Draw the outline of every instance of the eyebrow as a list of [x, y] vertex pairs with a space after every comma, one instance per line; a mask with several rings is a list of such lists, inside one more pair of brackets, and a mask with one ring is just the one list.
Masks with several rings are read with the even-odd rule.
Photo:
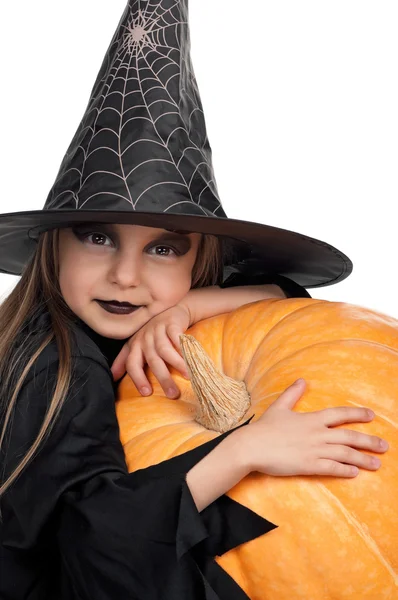
[[188, 234], [182, 233], [173, 232], [169, 231], [165, 231], [156, 236], [153, 241], [161, 241], [165, 240], [174, 241], [189, 241], [191, 244], [191, 239]]
[[[191, 245], [192, 240], [189, 236], [189, 232], [184, 231], [178, 232], [175, 230], [163, 230], [156, 236], [149, 241], [152, 242], [158, 242], [169, 241], [182, 242]], [[113, 224], [109, 223], [88, 222], [86, 223], [80, 223], [74, 226], [75, 229], [84, 231], [88, 229], [104, 231], [112, 234], [116, 236], [117, 232]]]

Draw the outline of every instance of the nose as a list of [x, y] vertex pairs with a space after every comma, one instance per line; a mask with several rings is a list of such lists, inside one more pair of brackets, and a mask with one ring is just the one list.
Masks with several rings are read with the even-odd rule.
[[132, 287], [137, 287], [141, 281], [139, 259], [130, 252], [125, 252], [123, 253], [118, 253], [113, 262], [110, 271], [110, 276], [111, 282], [117, 284], [120, 288], [125, 289]]

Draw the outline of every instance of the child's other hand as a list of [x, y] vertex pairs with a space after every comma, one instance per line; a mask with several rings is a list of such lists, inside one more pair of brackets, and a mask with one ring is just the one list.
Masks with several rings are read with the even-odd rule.
[[336, 407], [309, 413], [293, 412], [293, 408], [305, 390], [305, 381], [301, 379], [287, 389], [257, 421], [240, 430], [241, 434], [243, 458], [250, 471], [257, 471], [275, 476], [314, 475], [350, 478], [358, 475], [358, 467], [369, 470], [377, 470], [381, 464], [378, 458], [367, 454], [361, 451], [384, 453], [388, 448], [387, 442], [377, 437], [352, 430], [334, 427], [348, 423], [370, 422], [374, 417], [374, 413], [365, 408], [351, 407]]
[[135, 334], [130, 339], [125, 345], [115, 360], [111, 369], [114, 380], [118, 380], [127, 371], [140, 393], [145, 396], [152, 394], [152, 389], [144, 371], [145, 363], [149, 366], [167, 396], [171, 398], [177, 398], [180, 392], [170, 374], [167, 363], [175, 368], [185, 377], [189, 377], [184, 360], [176, 349], [180, 350], [179, 336], [187, 330], [189, 326], [190, 316], [187, 310], [180, 306], [175, 306], [154, 317]]

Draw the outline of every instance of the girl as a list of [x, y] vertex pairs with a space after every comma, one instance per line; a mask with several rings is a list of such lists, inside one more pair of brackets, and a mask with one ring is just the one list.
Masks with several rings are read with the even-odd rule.
[[[318, 474], [353, 478], [360, 468], [377, 469], [380, 462], [359, 450], [385, 451], [385, 442], [374, 437], [343, 429], [332, 429], [336, 424], [370, 421], [374, 416], [363, 408], [337, 408], [310, 414], [298, 414], [291, 410], [305, 389], [303, 382], [294, 383], [257, 422], [244, 425], [191, 452], [139, 472], [127, 474], [114, 408], [114, 391], [109, 364], [125, 338], [161, 322], [167, 313], [177, 308], [184, 328], [196, 320], [272, 294], [266, 286], [231, 289], [206, 288], [194, 290], [202, 302], [190, 302], [190, 287], [200, 280], [205, 286], [214, 276], [217, 240], [195, 233], [180, 235], [163, 230], [132, 225], [81, 225], [43, 233], [35, 254], [20, 281], [0, 309], [2, 428], [2, 540], [0, 597], [4, 600], [51, 600], [55, 598], [87, 600], [140, 599], [245, 598], [245, 594], [211, 558], [272, 529], [273, 525], [223, 495], [252, 470], [275, 475]], [[154, 335], [154, 354], [164, 338]]]
[[363, 408], [340, 408], [299, 415], [291, 410], [303, 392], [303, 381], [291, 386], [258, 421], [245, 424], [188, 453], [128, 475], [114, 407], [116, 380], [123, 374], [125, 362], [142, 394], [151, 393], [142, 367], [148, 362], [168, 395], [177, 395], [165, 363], [184, 369], [178, 351], [178, 334], [196, 321], [265, 297], [300, 296], [309, 296], [303, 286], [320, 286], [338, 282], [351, 273], [352, 264], [343, 253], [323, 242], [274, 227], [226, 218], [218, 197], [200, 99], [190, 59], [186, 0], [130, 0], [102, 65], [85, 114], [67, 152], [43, 210], [0, 215], [0, 272], [22, 275], [19, 283], [0, 308], [0, 398], [1, 500], [0, 599], [9, 600], [245, 600], [244, 592], [215, 562], [213, 558], [276, 527], [223, 494], [253, 470], [274, 475], [317, 474], [355, 478], [359, 468], [377, 469], [380, 463], [365, 451], [385, 452], [383, 440], [345, 429], [332, 429], [336, 424], [370, 421], [374, 416]]

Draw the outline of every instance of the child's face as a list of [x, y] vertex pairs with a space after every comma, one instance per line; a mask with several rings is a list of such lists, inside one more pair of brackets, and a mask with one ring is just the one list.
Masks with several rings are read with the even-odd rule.
[[[116, 339], [123, 339], [131, 336], [153, 317], [178, 303], [190, 291], [192, 271], [202, 235], [194, 233], [185, 235], [172, 233], [165, 230], [133, 225], [121, 225], [85, 224], [73, 228], [61, 229], [59, 233], [59, 281], [62, 294], [70, 309], [91, 328], [103, 336]], [[140, 306], [130, 314], [116, 314], [109, 312], [112, 308], [97, 301], [114, 301]]]

